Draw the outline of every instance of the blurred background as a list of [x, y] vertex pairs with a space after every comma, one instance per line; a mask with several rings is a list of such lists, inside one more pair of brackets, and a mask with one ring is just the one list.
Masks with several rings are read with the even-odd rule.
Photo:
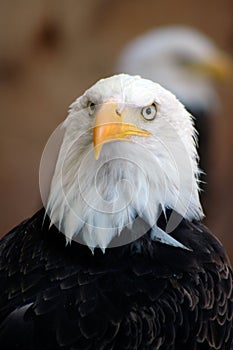
[[[0, 116], [1, 120], [0, 135], [0, 156], [1, 161], [0, 184], [0, 236], [24, 219], [31, 216], [41, 205], [38, 176], [39, 166], [43, 149], [50, 135], [59, 123], [63, 121], [67, 114], [67, 110], [70, 103], [98, 79], [113, 74], [121, 51], [129, 41], [151, 29], [173, 25], [187, 25], [197, 29], [212, 39], [218, 46], [232, 57], [233, 53], [233, 4], [231, 0], [194, 0], [166, 0], [160, 1], [142, 0], [65, 0], [0, 0]], [[233, 208], [233, 115], [233, 81], [229, 80], [216, 86], [221, 104], [216, 110], [211, 122], [208, 161], [208, 192], [205, 198], [206, 223], [225, 245], [231, 260], [233, 260], [233, 232], [232, 228]]]

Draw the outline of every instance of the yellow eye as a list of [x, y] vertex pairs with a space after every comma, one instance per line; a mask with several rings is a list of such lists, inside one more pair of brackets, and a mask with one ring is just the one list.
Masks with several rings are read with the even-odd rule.
[[87, 106], [89, 115], [93, 115], [96, 109], [96, 106], [94, 102], [90, 101], [87, 103]]
[[155, 119], [157, 112], [157, 107], [155, 103], [154, 103], [150, 105], [143, 108], [142, 107], [141, 113], [144, 119], [148, 121], [151, 121]]

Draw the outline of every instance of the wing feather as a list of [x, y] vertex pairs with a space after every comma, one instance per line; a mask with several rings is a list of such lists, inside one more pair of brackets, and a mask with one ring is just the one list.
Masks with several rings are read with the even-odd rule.
[[65, 238], [54, 228], [48, 229], [49, 224], [43, 226], [44, 212], [42, 211], [7, 235], [0, 243], [0, 345], [2, 349], [6, 345], [12, 349], [20, 345], [19, 349], [76, 349], [80, 350], [89, 349], [103, 350], [112, 349], [140, 349], [144, 350], [157, 349], [201, 350], [205, 348], [229, 350], [232, 338], [233, 297], [232, 286], [232, 272], [224, 252], [218, 241], [199, 223], [190, 223], [183, 221], [178, 229], [173, 234], [175, 239], [179, 238], [182, 244], [192, 247], [193, 251], [186, 251], [151, 241], [148, 234], [140, 238], [141, 249], [135, 252], [130, 245], [112, 249], [107, 249], [105, 254], [97, 250], [93, 256], [86, 247], [76, 244], [65, 247]]

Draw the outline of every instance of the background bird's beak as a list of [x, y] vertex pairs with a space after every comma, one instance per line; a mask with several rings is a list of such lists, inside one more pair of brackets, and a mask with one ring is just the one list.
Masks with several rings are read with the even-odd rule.
[[190, 65], [190, 67], [194, 72], [199, 73], [203, 75], [206, 75], [217, 81], [221, 81], [228, 80], [233, 78], [233, 62], [230, 56], [229, 56], [224, 53], [219, 53], [219, 54], [208, 61], [204, 61]]
[[112, 101], [110, 101], [103, 104], [100, 109], [97, 113], [93, 130], [93, 136], [94, 150], [96, 159], [98, 159], [103, 145], [105, 143], [118, 140], [129, 140], [129, 135], [138, 136], [142, 136], [147, 137], [151, 135], [148, 131], [140, 129], [133, 124], [129, 124], [123, 123], [122, 115], [118, 111], [118, 107], [116, 103]]

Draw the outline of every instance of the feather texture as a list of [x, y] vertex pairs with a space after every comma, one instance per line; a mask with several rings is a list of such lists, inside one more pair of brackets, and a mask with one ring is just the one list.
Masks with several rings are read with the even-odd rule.
[[[1, 240], [0, 249], [0, 347], [14, 349], [63, 349], [68, 350], [99, 349], [164, 349], [193, 349], [197, 350], [210, 349], [229, 350], [232, 339], [233, 296], [232, 289], [232, 273], [221, 245], [201, 223], [184, 221], [170, 234], [175, 239], [179, 239], [190, 251], [177, 248], [151, 240], [149, 232], [137, 240], [141, 247], [140, 253], [133, 249], [133, 243], [120, 247], [109, 249], [104, 254], [98, 249], [93, 254], [87, 247], [74, 242], [70, 246], [65, 246], [65, 238], [54, 226], [49, 229], [50, 222], [47, 217], [44, 223], [44, 209], [32, 218], [17, 227]], [[167, 223], [163, 215], [158, 222], [162, 230]]]

